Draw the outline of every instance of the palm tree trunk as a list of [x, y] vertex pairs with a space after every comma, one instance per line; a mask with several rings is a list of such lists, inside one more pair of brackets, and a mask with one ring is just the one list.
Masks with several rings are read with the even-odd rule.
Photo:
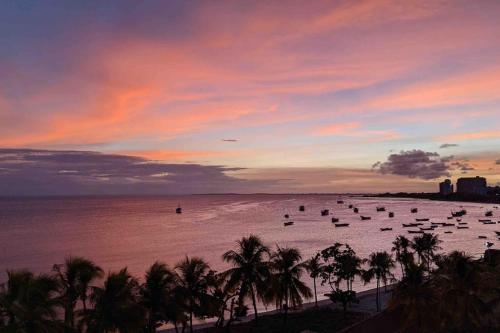
[[377, 278], [376, 296], [376, 309], [378, 313], [379, 311], [379, 294], [380, 280], [381, 279]]
[[256, 298], [253, 286], [251, 288], [251, 293], [252, 299], [254, 310], [255, 315], [255, 319], [256, 325], [258, 322], [258, 314], [257, 309]]
[[176, 333], [179, 333], [177, 322], [174, 322], [174, 326], [175, 330]]
[[193, 312], [194, 311], [190, 310], [189, 319], [190, 333], [193, 333], [193, 326], [192, 322], [193, 318]]
[[315, 306], [317, 309], [318, 305], [317, 295], [316, 282], [316, 278], [313, 278], [314, 291], [315, 301]]

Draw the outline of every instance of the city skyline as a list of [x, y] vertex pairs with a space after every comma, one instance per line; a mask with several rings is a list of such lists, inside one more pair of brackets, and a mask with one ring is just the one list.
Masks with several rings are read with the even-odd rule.
[[112, 2], [3, 2], [0, 6], [0, 32], [0, 66], [0, 190], [3, 195], [94, 194], [252, 193], [365, 192], [435, 192], [438, 181], [465, 176], [484, 176], [492, 186], [500, 184], [500, 20], [500, 3], [486, 0], [479, 4], [463, 1], [377, 1], [279, 2], [209, 2], [171, 1], [162, 3]]

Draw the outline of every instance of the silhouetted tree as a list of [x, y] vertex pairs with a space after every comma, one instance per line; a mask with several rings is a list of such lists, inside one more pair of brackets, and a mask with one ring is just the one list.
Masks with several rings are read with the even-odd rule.
[[88, 286], [92, 280], [102, 275], [102, 270], [91, 261], [81, 257], [67, 257], [63, 265], [54, 265], [53, 269], [56, 273], [60, 288], [59, 292], [64, 309], [64, 320], [66, 328], [65, 331], [72, 332], [75, 328], [74, 312], [78, 299], [85, 303]]
[[170, 307], [175, 306], [174, 301], [173, 292], [176, 282], [176, 274], [170, 270], [166, 264], [158, 262], [156, 262], [147, 270], [145, 277], [145, 281], [141, 287], [140, 296], [141, 294], [141, 302], [146, 311], [147, 321], [146, 332], [151, 333], [156, 332], [156, 328], [169, 321], [168, 313], [171, 312]]
[[268, 247], [264, 245], [260, 238], [254, 235], [248, 237], [244, 237], [237, 242], [238, 246], [237, 250], [231, 250], [223, 254], [223, 260], [233, 265], [233, 267], [226, 271], [228, 278], [228, 283], [230, 287], [239, 286], [239, 295], [238, 306], [241, 310], [244, 305], [244, 299], [250, 296], [252, 301], [255, 315], [256, 322], [258, 321], [257, 302], [257, 297], [263, 299], [268, 287], [267, 283], [270, 277], [269, 264], [267, 260], [270, 252]]
[[60, 304], [56, 294], [58, 290], [58, 284], [56, 278], [46, 275], [41, 275], [35, 276], [32, 272], [22, 270], [20, 271], [7, 271], [8, 280], [0, 289], [0, 312], [1, 320], [4, 324], [3, 331], [8, 332], [33, 333], [44, 332], [63, 332], [63, 325], [57, 318], [57, 308]]
[[276, 251], [271, 256], [270, 268], [272, 273], [271, 278], [271, 287], [268, 294], [271, 297], [267, 300], [275, 299], [276, 307], [284, 309], [284, 321], [286, 325], [288, 311], [290, 307], [294, 308], [298, 306], [302, 305], [303, 299], [313, 297], [310, 288], [300, 279], [305, 270], [305, 265], [300, 262], [302, 258], [298, 249], [292, 248], [282, 248], [278, 246]]
[[363, 272], [362, 277], [365, 283], [369, 283], [374, 277], [377, 283], [376, 288], [376, 305], [377, 311], [380, 311], [381, 304], [380, 303], [380, 281], [386, 282], [388, 278], [392, 276], [391, 269], [395, 267], [394, 262], [390, 254], [384, 251], [382, 252], [378, 252], [372, 253], [366, 261], [368, 264], [369, 268]]
[[199, 317], [201, 318], [207, 314], [206, 309], [210, 307], [210, 303], [213, 299], [208, 293], [208, 283], [207, 276], [210, 271], [208, 264], [202, 259], [197, 257], [187, 258], [177, 264], [175, 268], [178, 276], [176, 289], [177, 297], [181, 300], [183, 308], [185, 308], [189, 317], [189, 324], [190, 332], [193, 332], [193, 316]]
[[91, 287], [92, 291], [90, 298], [90, 302], [93, 307], [85, 311], [83, 321], [87, 328], [87, 333], [104, 333], [117, 331], [123, 333], [127, 333], [138, 332], [146, 325], [145, 310], [139, 303], [139, 296], [140, 290], [138, 281], [128, 273], [127, 269], [125, 268], [117, 272], [109, 273], [104, 283], [103, 287]]
[[309, 274], [309, 275], [313, 280], [315, 304], [316, 309], [318, 306], [317, 292], [316, 279], [319, 277], [323, 270], [323, 263], [322, 265], [320, 254], [318, 253], [307, 261], [305, 264], [305, 267]]

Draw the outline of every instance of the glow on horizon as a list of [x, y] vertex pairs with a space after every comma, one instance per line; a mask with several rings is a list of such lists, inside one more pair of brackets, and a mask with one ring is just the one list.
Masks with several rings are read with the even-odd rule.
[[[500, 182], [500, 134], [500, 2], [483, 0], [480, 4], [464, 1], [381, 1], [316, 1], [312, 3], [290, 1], [242, 2], [233, 1], [203, 2], [172, 1], [161, 3], [111, 2], [107, 4], [57, 1], [52, 6], [27, 2], [5, 2], [0, 5], [0, 30], [10, 32], [0, 36], [0, 147], [60, 150], [87, 150], [138, 156], [170, 163], [192, 163], [247, 168], [233, 173], [244, 179], [293, 178], [298, 189], [325, 191], [357, 185], [352, 182], [363, 169], [362, 188], [375, 189], [385, 182], [394, 188], [431, 189], [435, 181], [409, 179], [405, 177], [370, 174], [373, 163], [385, 160], [391, 152], [416, 149], [452, 156], [474, 168], [469, 174], [487, 176], [491, 184]], [[459, 169], [451, 171], [454, 178], [465, 174]], [[444, 143], [458, 144], [445, 149], [438, 148]]]

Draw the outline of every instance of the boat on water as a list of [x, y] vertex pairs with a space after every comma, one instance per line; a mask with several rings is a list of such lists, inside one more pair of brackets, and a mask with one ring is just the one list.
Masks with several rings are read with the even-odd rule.
[[306, 206], [303, 205], [299, 206], [299, 211], [303, 211], [301, 212], [305, 211], [305, 207]]
[[411, 224], [407, 224], [403, 223], [402, 226], [405, 227], [413, 227], [413, 224], [409, 223]]
[[457, 226], [457, 229], [469, 229], [469, 227], [467, 226]]
[[495, 231], [496, 235], [499, 236], [500, 236], [500, 231]]
[[452, 233], [452, 231], [446, 231], [443, 233], [448, 234]]
[[288, 219], [289, 218], [289, 214], [286, 214], [285, 213], [284, 218]]
[[361, 216], [363, 215], [360, 216], [361, 220], [371, 220], [371, 217], [367, 216]]
[[461, 222], [463, 220], [461, 218], [457, 218], [456, 220], [457, 222]]
[[394, 212], [389, 212], [388, 216], [389, 218], [393, 218], [394, 216]]
[[464, 209], [462, 209], [462, 210], [454, 212], [452, 211], [451, 213], [452, 217], [461, 217], [467, 214], [467, 211]]
[[493, 216], [493, 211], [487, 211], [485, 214], [486, 217], [490, 217]]
[[420, 227], [420, 230], [425, 231], [431, 231], [435, 229], [435, 228], [431, 226], [432, 227]]
[[175, 210], [176, 215], [177, 214], [181, 214], [182, 213], [182, 209], [179, 205]]
[[482, 223], [487, 222], [491, 222], [491, 219], [478, 219], [479, 222], [484, 222]]
[[334, 223], [339, 222], [339, 218], [332, 217], [331, 222]]
[[418, 222], [426, 222], [430, 220], [429, 218], [416, 218], [415, 220]]
[[325, 209], [321, 211], [321, 216], [328, 216], [329, 214], [329, 210], [327, 209]]
[[380, 228], [381, 231], [389, 231], [393, 229], [390, 227], [386, 227], [388, 228]]
[[347, 223], [338, 223], [333, 225], [335, 225], [335, 227], [347, 227], [350, 225]]
[[356, 207], [354, 207], [353, 210], [354, 213], [359, 213], [359, 209]]
[[425, 231], [417, 230], [408, 230], [408, 233], [413, 234], [423, 234], [424, 232]]
[[421, 226], [425, 224], [418, 222], [416, 223], [410, 223], [414, 226]]
[[462, 225], [466, 225], [469, 223], [465, 222], [460, 222], [457, 224]]
[[292, 221], [287, 221], [289, 222], [284, 222], [284, 226], [287, 227], [285, 226], [290, 226], [294, 224], [294, 222]]
[[494, 221], [490, 221], [488, 222], [481, 222], [485, 225], [488, 225], [494, 224], [498, 223]]
[[453, 216], [448, 216], [447, 219], [449, 220], [453, 219]]
[[353, 208], [353, 205], [351, 204], [349, 204], [348, 208], [351, 209]]
[[445, 223], [441, 225], [444, 227], [452, 226], [456, 226], [455, 225], [454, 223]]
[[342, 204], [345, 202], [342, 200], [337, 200], [337, 204]]
[[417, 213], [418, 211], [418, 209], [417, 208], [413, 208], [409, 211], [412, 213]]
[[376, 211], [379, 212], [385, 211], [386, 209], [386, 208], [382, 206], [378, 206], [377, 208], [376, 206]]
[[480, 236], [477, 237], [480, 239], [487, 239], [487, 237], [485, 236], [480, 235]]

